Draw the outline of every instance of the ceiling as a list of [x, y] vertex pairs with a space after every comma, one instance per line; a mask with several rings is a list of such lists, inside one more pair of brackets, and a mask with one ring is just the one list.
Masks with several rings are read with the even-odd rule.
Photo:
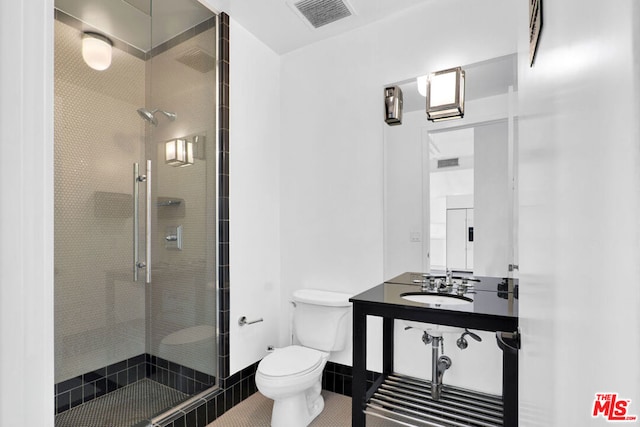
[[[236, 21], [278, 54], [284, 54], [309, 44], [347, 32], [385, 18], [393, 14], [427, 3], [433, 0], [342, 0], [353, 11], [353, 15], [315, 29], [302, 16], [293, 5], [297, 0], [94, 0], [55, 0], [55, 7], [85, 23], [93, 29], [125, 42], [145, 52], [208, 18], [211, 14], [204, 5], [217, 12], [223, 11], [227, 13]], [[149, 13], [153, 16], [153, 29]]]
[[438, 133], [429, 133], [430, 157], [434, 159], [443, 159], [457, 157], [473, 157], [474, 153], [474, 128], [470, 128], [456, 129]]
[[[196, 0], [55, 0], [55, 7], [88, 25], [86, 29], [96, 30], [111, 38], [116, 38], [144, 52], [172, 38], [186, 30], [210, 18], [214, 14]], [[150, 14], [154, 17], [152, 22]]]
[[[345, 0], [354, 12], [352, 16], [315, 29], [305, 20], [300, 16], [291, 4], [299, 0], [198, 0], [218, 11], [223, 11], [229, 14], [232, 18], [278, 54], [284, 54], [315, 42], [347, 32], [412, 8], [422, 6], [434, 0]], [[392, 30], [389, 36], [393, 36]]]

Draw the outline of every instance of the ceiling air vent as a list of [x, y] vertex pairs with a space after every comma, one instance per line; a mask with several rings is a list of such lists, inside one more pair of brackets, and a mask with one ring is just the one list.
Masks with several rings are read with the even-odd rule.
[[216, 59], [199, 47], [193, 47], [180, 54], [182, 55], [175, 60], [193, 69], [202, 73], [206, 73], [214, 69], [216, 64]]
[[343, 0], [302, 0], [291, 4], [315, 29], [339, 20], [353, 15], [353, 9]]
[[459, 166], [459, 158], [451, 158], [447, 159], [442, 159], [437, 161], [437, 168], [439, 168], [454, 167]]

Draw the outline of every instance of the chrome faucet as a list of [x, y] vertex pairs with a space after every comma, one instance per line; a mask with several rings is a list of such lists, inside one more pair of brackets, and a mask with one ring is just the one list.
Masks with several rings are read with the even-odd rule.
[[438, 290], [438, 285], [439, 279], [435, 279], [434, 277], [425, 277], [422, 282], [421, 286], [421, 290], [424, 292], [437, 292]]

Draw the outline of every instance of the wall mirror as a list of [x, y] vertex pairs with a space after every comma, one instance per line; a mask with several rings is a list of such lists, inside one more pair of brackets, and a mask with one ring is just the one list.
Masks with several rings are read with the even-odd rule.
[[469, 272], [479, 276], [513, 277], [517, 267], [517, 114], [517, 55], [513, 54], [462, 66], [466, 73], [465, 104], [465, 118], [434, 123], [427, 121], [425, 111], [426, 99], [418, 90], [417, 77], [388, 84], [402, 88], [404, 100], [402, 125], [384, 126], [384, 252], [384, 276], [388, 279], [406, 271], [432, 272], [448, 270]]

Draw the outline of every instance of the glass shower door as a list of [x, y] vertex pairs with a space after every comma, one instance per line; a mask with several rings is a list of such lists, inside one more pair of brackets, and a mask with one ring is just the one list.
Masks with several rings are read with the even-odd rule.
[[[97, 2], [90, 0], [56, 0], [55, 45], [55, 336], [56, 426], [95, 425], [130, 426], [152, 417], [215, 383], [217, 365], [215, 280], [216, 240], [215, 192], [216, 162], [215, 132], [216, 90], [215, 15], [195, 0], [161, 0], [145, 1]], [[103, 71], [92, 70], [82, 61], [82, 33], [88, 30], [105, 34], [113, 42], [111, 66]], [[83, 10], [98, 10], [107, 5], [118, 11], [100, 10], [110, 23], [134, 22], [142, 37], [129, 38], [131, 27], [116, 34], [116, 25], [108, 28], [83, 16]]]
[[[147, 124], [146, 154], [152, 165], [151, 228], [150, 232], [151, 262], [151, 283], [146, 287], [147, 315], [147, 346], [154, 370], [150, 377], [189, 395], [204, 390], [214, 383], [217, 365], [216, 348], [216, 324], [215, 247], [216, 235], [215, 205], [216, 161], [215, 133], [216, 91], [216, 36], [214, 15], [194, 0], [181, 0], [191, 7], [199, 7], [203, 16], [209, 16], [196, 26], [170, 40], [155, 39], [151, 57], [147, 62], [147, 109], [156, 110], [157, 125]], [[153, 15], [152, 36], [180, 17], [180, 9], [175, 7], [171, 15]]]

